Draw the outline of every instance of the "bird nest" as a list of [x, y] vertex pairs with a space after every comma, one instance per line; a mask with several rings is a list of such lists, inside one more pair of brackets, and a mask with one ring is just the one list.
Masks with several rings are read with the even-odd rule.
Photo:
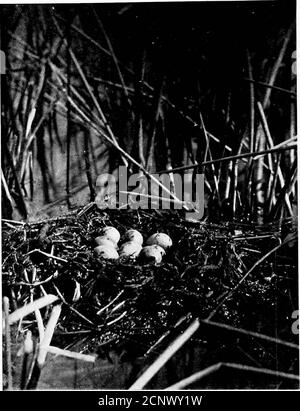
[[[3, 250], [3, 294], [9, 297], [12, 307], [16, 309], [46, 294], [54, 294], [64, 303], [54, 336], [56, 345], [81, 352], [108, 355], [112, 351], [125, 355], [131, 346], [131, 355], [137, 357], [146, 356], [163, 336], [175, 329], [180, 319], [197, 318], [208, 323], [255, 331], [290, 341], [294, 338], [285, 319], [290, 318], [297, 301], [297, 267], [293, 251], [295, 246], [295, 226], [291, 220], [260, 226], [241, 222], [217, 224], [188, 222], [179, 211], [113, 210], [99, 210], [95, 208], [83, 213], [73, 212], [68, 215], [37, 222], [23, 223], [4, 221], [2, 242]], [[138, 229], [145, 239], [155, 232], [166, 232], [174, 242], [159, 265], [130, 259], [110, 260], [97, 259], [93, 252], [95, 236], [107, 225], [116, 227], [122, 235], [128, 228]], [[30, 329], [34, 336], [38, 334], [35, 314], [30, 314], [22, 324], [23, 329]], [[264, 366], [268, 360], [265, 353], [256, 351], [255, 356]], [[51, 311], [48, 307], [41, 309], [42, 319], [46, 322]], [[208, 348], [206, 362], [210, 362]], [[219, 332], [215, 330], [216, 340]], [[289, 240], [282, 243], [282, 238]]]

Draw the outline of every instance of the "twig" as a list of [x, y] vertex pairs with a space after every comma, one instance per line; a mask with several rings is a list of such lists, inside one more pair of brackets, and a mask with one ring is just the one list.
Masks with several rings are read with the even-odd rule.
[[122, 291], [118, 293], [116, 297], [111, 300], [107, 305], [103, 307], [99, 310], [98, 310], [96, 314], [99, 315], [101, 315], [103, 312], [104, 311], [110, 307], [110, 306], [114, 304], [114, 302], [118, 300], [120, 296], [124, 293], [124, 290], [122, 290]]
[[55, 260], [61, 261], [67, 263], [68, 263], [68, 261], [64, 259], [53, 255], [42, 251], [38, 249], [33, 249], [35, 250], [32, 250], [25, 255], [29, 255], [35, 252], [37, 252], [50, 258], [57, 259]]

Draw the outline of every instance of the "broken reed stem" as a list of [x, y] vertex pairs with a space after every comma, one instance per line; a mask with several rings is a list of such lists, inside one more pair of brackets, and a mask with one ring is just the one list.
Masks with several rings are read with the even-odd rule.
[[145, 371], [135, 382], [128, 390], [139, 390], [143, 389], [146, 385], [153, 377], [165, 364], [192, 336], [198, 329], [200, 324], [197, 318], [188, 326], [186, 330], [173, 341], [164, 351]]
[[77, 360], [80, 360], [88, 362], [94, 363], [96, 359], [96, 357], [95, 355], [91, 355], [83, 354], [72, 351], [65, 349], [61, 349], [57, 347], [53, 346], [49, 346], [47, 351], [52, 354], [55, 355], [59, 355], [63, 356]]
[[10, 325], [20, 320], [24, 317], [35, 311], [53, 303], [58, 300], [57, 296], [51, 294], [47, 294], [47, 295], [36, 300], [20, 308], [13, 312], [9, 315], [8, 320]]
[[8, 390], [13, 390], [12, 369], [12, 363], [11, 342], [10, 326], [9, 315], [9, 301], [8, 297], [5, 296], [3, 299], [4, 320], [5, 324], [5, 336], [6, 348], [5, 352], [6, 354], [6, 358], [7, 376]]

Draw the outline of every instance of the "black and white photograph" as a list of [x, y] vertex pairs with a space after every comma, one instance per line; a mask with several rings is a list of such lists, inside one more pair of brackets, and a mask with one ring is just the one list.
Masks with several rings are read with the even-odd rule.
[[[299, 328], [297, 111], [297, 36], [296, 1], [218, 1], [26, 3], [0, 3], [1, 151], [1, 244], [2, 356], [1, 391], [98, 391], [98, 406], [121, 407], [174, 405], [199, 408], [207, 391], [299, 391]], [[143, 398], [134, 400], [129, 393], [144, 392]]]

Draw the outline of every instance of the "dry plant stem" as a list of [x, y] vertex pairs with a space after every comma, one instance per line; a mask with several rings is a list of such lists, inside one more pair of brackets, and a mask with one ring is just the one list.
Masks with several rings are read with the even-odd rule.
[[[232, 186], [233, 198], [232, 207], [233, 215], [235, 218], [236, 210], [237, 198], [236, 200], [237, 193], [238, 175], [238, 161], [235, 161], [234, 164], [233, 171], [234, 169], [233, 176]], [[244, 138], [243, 140], [242, 138], [238, 151], [238, 155], [240, 155], [242, 148]]]
[[127, 313], [127, 311], [124, 311], [122, 314], [113, 320], [107, 323], [106, 326], [109, 326], [117, 322], [123, 318]]
[[227, 368], [231, 369], [257, 373], [272, 376], [278, 378], [282, 378], [297, 381], [299, 381], [299, 377], [297, 375], [281, 372], [276, 370], [272, 370], [264, 368], [260, 368], [246, 365], [231, 363], [219, 362], [198, 372], [191, 375], [191, 376], [184, 379], [170, 386], [165, 389], [166, 391], [177, 390], [181, 390], [199, 381], [203, 378], [223, 368]]
[[[264, 132], [266, 136], [268, 144], [270, 148], [274, 148], [274, 144], [270, 132], [264, 110], [260, 102], [257, 103], [257, 104]], [[282, 189], [284, 185], [284, 179], [279, 163], [278, 168], [278, 175], [281, 187]], [[288, 195], [285, 196], [285, 201], [288, 209], [291, 216], [293, 215], [292, 209]], [[271, 170], [271, 176], [273, 172], [273, 167]]]
[[13, 224], [24, 226], [26, 223], [25, 223], [21, 221], [12, 220], [6, 219], [1, 219], [1, 221], [6, 223], [7, 222]]
[[167, 331], [151, 346], [145, 354], [145, 356], [147, 356], [156, 349], [156, 347], [162, 343], [170, 334], [173, 330], [180, 326], [183, 322], [187, 320], [190, 315], [191, 314], [189, 314], [185, 316], [180, 318], [177, 322], [172, 329], [171, 329]]
[[107, 309], [117, 301], [124, 292], [124, 290], [121, 291], [121, 292], [117, 294], [117, 296], [110, 301], [107, 305], [103, 307], [98, 311], [97, 310], [97, 315], [100, 315]]
[[49, 346], [47, 350], [49, 354], [50, 353], [55, 355], [59, 355], [78, 360], [94, 363], [96, 359], [96, 356], [92, 355], [83, 354], [72, 351], [65, 349], [61, 349], [57, 347], [53, 346]]
[[23, 307], [22, 307], [10, 314], [8, 320], [10, 325], [18, 321], [29, 314], [34, 312], [36, 310], [44, 307], [53, 303], [58, 300], [58, 297], [51, 294], [49, 294], [45, 296], [38, 299], [33, 302], [28, 304]]
[[[266, 194], [264, 188], [264, 180], [265, 182], [264, 173], [264, 157], [259, 157], [256, 167], [254, 171], [255, 194], [257, 201], [257, 220], [262, 223], [263, 218], [264, 206], [266, 199]], [[260, 123], [257, 128], [256, 137], [256, 149], [260, 152], [266, 149], [266, 138], [262, 127]]]
[[192, 336], [198, 329], [200, 324], [198, 320], [196, 319], [188, 326], [186, 330], [173, 341], [166, 349], [146, 370], [135, 382], [128, 390], [139, 390], [143, 389], [146, 385], [153, 377], [165, 364]]
[[5, 349], [6, 356], [7, 376], [8, 386], [8, 390], [12, 390], [13, 388], [12, 371], [12, 366], [11, 345], [11, 336], [10, 331], [9, 310], [9, 301], [8, 297], [4, 297], [3, 300], [4, 317], [5, 327], [5, 333], [6, 351]]
[[291, 90], [285, 89], [277, 86], [271, 85], [267, 83], [259, 81], [249, 78], [244, 78], [243, 80], [247, 81], [256, 85], [260, 85], [265, 87], [270, 88], [276, 91], [276, 90], [282, 92], [286, 93], [291, 95], [291, 97], [297, 98], [297, 93]]
[[53, 307], [51, 314], [46, 327], [44, 337], [40, 344], [38, 354], [32, 374], [31, 379], [28, 384], [28, 389], [35, 389], [37, 386], [42, 368], [44, 365], [46, 358], [48, 349], [52, 339], [61, 311], [61, 304], [60, 304]]
[[38, 344], [34, 344], [33, 349], [33, 354], [32, 358], [28, 372], [27, 378], [24, 389], [27, 389], [31, 379], [35, 366], [38, 353]]
[[230, 331], [250, 337], [258, 338], [259, 339], [272, 343], [284, 346], [288, 348], [299, 350], [299, 346], [296, 344], [291, 343], [287, 341], [284, 341], [280, 339], [272, 337], [262, 334], [239, 328], [236, 328], [229, 325], [216, 322], [208, 320], [200, 320], [200, 323], [206, 324], [215, 327], [223, 329], [227, 331]]
[[3, 173], [2, 168], [1, 169], [1, 181], [3, 185], [4, 190], [7, 198], [12, 208], [13, 208], [14, 205], [13, 200], [10, 194], [10, 193], [5, 177]]
[[[290, 41], [291, 36], [294, 30], [294, 23], [293, 23], [284, 37], [284, 41], [283, 42], [282, 47], [275, 62], [268, 82], [269, 86], [274, 86], [275, 80], [276, 82], [277, 75], [281, 66], [287, 47]], [[268, 87], [266, 91], [263, 103], [263, 106], [264, 110], [268, 106], [272, 90], [272, 88]]]
[[[209, 155], [212, 162], [210, 163], [206, 161], [202, 162], [201, 165], [204, 166], [209, 164], [207, 163], [211, 164], [212, 168], [215, 186], [215, 188], [218, 198], [219, 196], [218, 184], [217, 180], [216, 173], [214, 165], [214, 161], [212, 159], [208, 134], [206, 130], [201, 112], [199, 112], [200, 120], [203, 131], [206, 141], [206, 151]], [[205, 158], [206, 160], [206, 156], [205, 154]]]
[[64, 259], [53, 255], [42, 251], [38, 249], [34, 249], [27, 253], [27, 255], [29, 255], [35, 252], [37, 252], [50, 258], [52, 258], [59, 261], [67, 263], [68, 261]]
[[156, 101], [156, 108], [154, 121], [154, 125], [152, 133], [150, 137], [150, 141], [148, 147], [146, 165], [146, 169], [150, 170], [153, 166], [154, 160], [154, 154], [155, 140], [157, 131], [157, 127], [160, 115], [161, 109], [162, 95], [164, 84], [164, 77], [161, 81], [160, 89], [158, 94], [155, 99]]
[[[217, 159], [211, 160], [206, 161], [202, 163], [203, 166], [208, 165], [214, 163], [218, 163], [225, 162], [242, 159], [252, 157], [255, 161], [261, 156], [266, 155], [270, 153], [276, 153], [285, 151], [290, 150], [297, 150], [297, 144], [291, 144], [284, 146], [286, 143], [277, 146], [271, 149], [265, 150], [259, 152], [245, 153], [237, 155], [225, 157]], [[187, 166], [179, 167], [161, 171], [157, 172], [157, 174], [165, 174], [174, 172], [187, 170], [199, 167], [199, 165], [189, 165]]]
[[41, 342], [44, 337], [44, 327], [43, 320], [41, 315], [40, 310], [35, 310], [35, 315], [38, 327], [39, 337], [39, 341]]
[[[247, 50], [247, 54], [248, 70], [250, 81], [249, 87], [250, 99], [250, 152], [254, 152], [255, 148], [255, 95], [253, 83], [252, 66], [251, 62], [251, 58], [249, 50]], [[250, 162], [252, 161], [250, 157]]]
[[280, 152], [277, 156], [275, 166], [275, 171], [274, 175], [270, 189], [269, 196], [269, 204], [267, 208], [269, 214], [271, 213], [272, 205], [276, 203], [276, 186], [277, 178], [279, 170], [281, 158], [281, 154]]
[[186, 202], [162, 197], [153, 195], [141, 194], [143, 193], [127, 191], [120, 190], [119, 193], [127, 194], [129, 197], [132, 196], [137, 196], [149, 199], [157, 200], [157, 201], [159, 200], [163, 202], [173, 203], [175, 204], [186, 205]]
[[180, 390], [198, 381], [207, 376], [208, 376], [217, 371], [221, 368], [222, 364], [223, 363], [217, 363], [204, 369], [172, 385], [164, 389], [168, 391]]
[[[73, 24], [71, 24], [70, 27], [71, 28], [94, 45], [95, 46], [104, 53], [109, 56], [111, 56], [111, 54], [108, 50], [103, 47], [96, 41], [81, 30]], [[66, 20], [56, 13], [54, 13], [56, 18], [65, 23], [66, 23]], [[131, 72], [130, 70], [131, 74], [133, 74], [132, 70]], [[128, 68], [127, 70], [129, 70]]]

